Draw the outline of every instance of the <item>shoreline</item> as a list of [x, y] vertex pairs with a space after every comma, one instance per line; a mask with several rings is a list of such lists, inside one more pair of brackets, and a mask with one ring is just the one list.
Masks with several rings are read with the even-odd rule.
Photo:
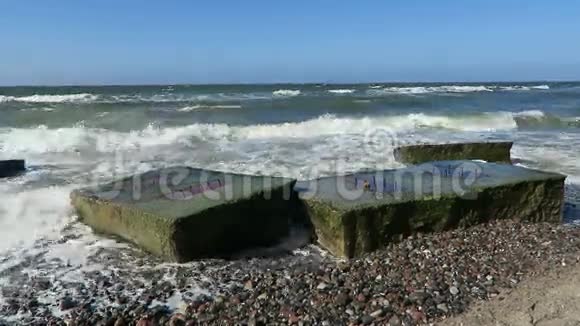
[[[463, 313], [483, 300], [494, 300], [508, 290], [562, 264], [573, 267], [580, 259], [580, 228], [563, 225], [521, 223], [513, 221], [497, 221], [489, 224], [435, 234], [423, 234], [412, 236], [375, 253], [353, 260], [338, 260], [310, 245], [290, 254], [277, 252], [271, 257], [230, 260], [206, 260], [183, 264], [165, 264], [131, 247], [121, 246], [97, 249], [86, 261], [93, 268], [70, 267], [70, 263], [37, 255], [10, 270], [7, 283], [0, 285], [3, 301], [0, 307], [0, 315], [6, 316], [5, 322], [58, 325], [90, 325], [100, 323], [108, 325], [129, 325], [264, 324], [341, 325], [374, 324], [409, 325], [434, 323]], [[77, 277], [59, 280], [53, 274], [61, 268], [75, 270]], [[45, 275], [25, 273], [22, 269], [49, 265]], [[70, 237], [58, 240], [64, 244], [76, 241], [73, 229]]]

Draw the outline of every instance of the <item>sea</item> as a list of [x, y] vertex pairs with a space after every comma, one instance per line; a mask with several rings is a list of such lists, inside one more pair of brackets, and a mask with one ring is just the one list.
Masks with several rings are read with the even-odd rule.
[[[101, 268], [107, 264], [93, 265], [86, 259], [106, 249], [125, 248], [124, 244], [92, 233], [90, 229], [79, 223], [69, 203], [69, 192], [74, 189], [161, 167], [181, 165], [226, 171], [266, 175], [281, 175], [304, 180], [317, 177], [366, 169], [385, 169], [401, 166], [393, 159], [393, 148], [404, 144], [474, 141], [513, 141], [512, 157], [522, 166], [567, 174], [565, 220], [573, 226], [580, 217], [576, 206], [580, 201], [580, 82], [510, 82], [506, 83], [343, 84], [203, 85], [20, 87], [0, 87], [0, 159], [26, 159], [28, 172], [14, 178], [0, 180], [0, 286], [14, 281], [14, 273], [51, 276], [83, 282], [83, 272]], [[52, 300], [59, 295], [52, 293], [41, 300]]]

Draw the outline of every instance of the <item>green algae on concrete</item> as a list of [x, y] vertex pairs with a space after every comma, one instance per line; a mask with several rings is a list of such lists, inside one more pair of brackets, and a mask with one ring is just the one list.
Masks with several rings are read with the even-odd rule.
[[335, 255], [345, 257], [356, 257], [384, 246], [401, 236], [421, 232], [434, 232], [459, 227], [469, 226], [495, 219], [511, 219], [533, 221], [561, 222], [565, 176], [503, 164], [466, 161], [443, 161], [423, 164], [402, 169], [369, 172], [333, 177], [298, 183], [296, 187], [305, 206], [319, 243]]
[[511, 163], [510, 151], [513, 144], [512, 142], [481, 142], [477, 143], [460, 143], [438, 144], [423, 144], [399, 147], [394, 150], [394, 155], [396, 160], [402, 163], [411, 164], [417, 164], [434, 161], [453, 160], [483, 160], [488, 162], [507, 163]]
[[274, 244], [289, 232], [289, 218], [296, 206], [296, 195], [293, 190], [295, 180], [283, 178], [242, 175], [184, 167], [173, 167], [153, 171], [127, 178], [102, 186], [77, 190], [71, 193], [71, 199], [81, 221], [89, 225], [97, 232], [117, 236], [169, 261], [183, 262], [202, 257], [223, 257], [247, 248]]
[[15, 176], [25, 171], [26, 169], [24, 160], [0, 160], [0, 178], [10, 177]]

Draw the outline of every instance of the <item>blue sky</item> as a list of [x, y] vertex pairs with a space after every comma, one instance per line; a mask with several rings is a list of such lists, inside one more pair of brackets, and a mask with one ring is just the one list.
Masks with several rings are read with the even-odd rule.
[[580, 80], [580, 2], [565, 0], [539, 1], [480, 0], [436, 1], [340, 1], [320, 0], [268, 1], [264, 0], [160, 1], [115, 0], [81, 1], [12, 0], [0, 2], [0, 84], [101, 84], [311, 82], [419, 81], [546, 80]]

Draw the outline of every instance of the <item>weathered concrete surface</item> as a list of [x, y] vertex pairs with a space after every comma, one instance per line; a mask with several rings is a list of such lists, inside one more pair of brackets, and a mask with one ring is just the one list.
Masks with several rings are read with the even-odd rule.
[[434, 161], [453, 160], [483, 160], [488, 162], [511, 163], [510, 153], [513, 142], [481, 142], [479, 143], [464, 143], [436, 144], [432, 145], [426, 144], [407, 146], [396, 148], [394, 152], [395, 159], [401, 163], [412, 164], [417, 164]]
[[362, 173], [337, 177], [329, 177], [307, 182], [298, 182], [297, 187], [313, 226], [319, 243], [337, 256], [354, 257], [380, 248], [399, 236], [419, 232], [439, 231], [452, 228], [468, 226], [496, 219], [510, 219], [538, 221], [560, 222], [562, 217], [563, 196], [565, 176], [503, 164], [463, 161], [443, 161], [413, 166], [402, 169]]
[[441, 322], [437, 325], [446, 326], [482, 326], [486, 325], [517, 326], [553, 326], [580, 325], [580, 267], [574, 266], [572, 267], [558, 267], [542, 275], [527, 279], [515, 289], [504, 292], [497, 298], [488, 302], [481, 302], [464, 314]]
[[296, 206], [297, 197], [293, 190], [295, 181], [290, 179], [241, 175], [183, 167], [175, 167], [148, 172], [96, 188], [76, 190], [71, 195], [72, 204], [77, 210], [81, 221], [89, 225], [97, 232], [115, 235], [134, 243], [146, 250], [167, 260], [181, 262], [188, 261], [199, 257], [226, 256], [247, 248], [274, 244], [289, 232], [289, 218]]
[[17, 175], [20, 173], [24, 172], [26, 169], [24, 160], [0, 160], [0, 178], [9, 177]]

